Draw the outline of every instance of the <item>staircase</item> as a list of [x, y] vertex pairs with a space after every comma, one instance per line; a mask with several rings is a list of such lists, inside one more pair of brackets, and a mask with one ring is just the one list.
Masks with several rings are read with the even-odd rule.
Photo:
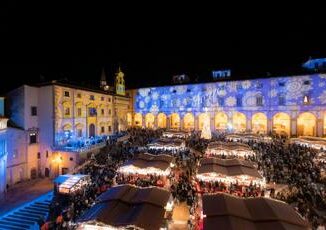
[[49, 206], [53, 196], [52, 192], [45, 194], [38, 198], [32, 201], [15, 209], [0, 217], [0, 230], [30, 230], [39, 229], [39, 224], [43, 219], [47, 218], [49, 211]]

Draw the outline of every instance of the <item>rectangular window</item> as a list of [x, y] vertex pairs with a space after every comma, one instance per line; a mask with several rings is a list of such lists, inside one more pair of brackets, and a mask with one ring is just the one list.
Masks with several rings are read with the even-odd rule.
[[279, 82], [279, 87], [284, 87], [285, 86], [285, 82]]
[[69, 160], [72, 161], [73, 161], [73, 157], [70, 157]]
[[104, 133], [105, 131], [105, 129], [102, 125], [101, 129], [101, 133]]
[[236, 88], [238, 89], [236, 90], [241, 90], [242, 88], [242, 86], [240, 82], [239, 84], [237, 84]]
[[310, 81], [309, 80], [305, 80], [307, 81], [304, 81], [304, 85], [310, 85]]
[[65, 108], [65, 116], [70, 116], [70, 108], [68, 107], [69, 108]]
[[104, 109], [101, 109], [101, 115], [104, 115]]
[[108, 101], [111, 102], [111, 98], [108, 98]]
[[41, 155], [39, 151], [37, 154], [37, 159], [41, 159]]
[[111, 109], [109, 109], [108, 113], [109, 111], [109, 115], [111, 115]]
[[305, 95], [303, 99], [303, 104], [306, 105], [310, 105], [311, 103], [310, 97], [307, 95]]
[[82, 109], [81, 108], [77, 108], [77, 116], [80, 117], [82, 116]]
[[77, 95], [77, 98], [81, 98], [81, 94], [79, 92]]
[[241, 98], [240, 96], [236, 98], [236, 103], [238, 107], [241, 107], [242, 105], [242, 96]]
[[35, 133], [30, 133], [29, 136], [29, 144], [33, 144], [37, 143], [37, 134]]
[[48, 151], [46, 151], [46, 158], [48, 158], [49, 154], [48, 155]]
[[70, 97], [70, 95], [69, 91], [64, 91], [64, 96], [66, 97]]
[[97, 113], [96, 108], [89, 108], [89, 116], [92, 116], [90, 117], [95, 116], [97, 115]]
[[110, 133], [111, 131], [111, 126], [108, 126], [108, 129]]
[[256, 106], [263, 106], [263, 97], [261, 96], [257, 96], [256, 99]]
[[261, 82], [257, 82], [256, 87], [258, 89], [264, 88], [263, 87], [263, 83]]
[[95, 99], [94, 95], [90, 95], [90, 100], [95, 100]]
[[77, 129], [77, 137], [82, 137], [82, 129]]
[[278, 98], [278, 103], [280, 106], [284, 106], [285, 104], [285, 100], [286, 102], [285, 97], [286, 96], [280, 95]]
[[101, 97], [101, 101], [104, 101], [104, 97]]
[[220, 106], [224, 106], [224, 98], [218, 98], [219, 107]]
[[31, 109], [31, 116], [37, 116], [37, 107], [36, 106], [32, 106]]

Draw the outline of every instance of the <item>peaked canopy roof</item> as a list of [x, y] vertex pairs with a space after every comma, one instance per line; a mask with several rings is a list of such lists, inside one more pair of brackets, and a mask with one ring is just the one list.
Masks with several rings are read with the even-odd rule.
[[128, 166], [132, 165], [139, 168], [148, 168], [152, 167], [153, 168], [157, 168], [164, 171], [170, 167], [170, 163], [174, 162], [174, 157], [164, 154], [159, 155], [155, 155], [147, 153], [141, 153], [136, 157], [126, 162], [122, 167]]
[[258, 178], [262, 178], [262, 177], [258, 172], [251, 162], [238, 159], [227, 159], [209, 158], [205, 158], [200, 161], [200, 166], [198, 170], [198, 174], [211, 173], [215, 173], [224, 175], [229, 176], [246, 175]]
[[98, 222], [106, 225], [118, 227], [126, 227], [128, 226], [146, 229], [160, 229], [165, 213], [165, 207], [169, 200], [171, 195], [169, 191], [155, 187], [142, 188], [129, 185], [120, 185], [112, 188], [98, 197], [97, 202], [93, 207], [80, 217], [79, 222], [85, 222], [94, 223]]
[[207, 216], [204, 219], [204, 230], [227, 229], [257, 229], [270, 230], [274, 229], [297, 230], [308, 229], [308, 223], [296, 213], [294, 209], [289, 205], [283, 202], [266, 198], [258, 197], [260, 198], [246, 198], [248, 199], [233, 196], [222, 193], [224, 194], [206, 195], [203, 196], [203, 214]]

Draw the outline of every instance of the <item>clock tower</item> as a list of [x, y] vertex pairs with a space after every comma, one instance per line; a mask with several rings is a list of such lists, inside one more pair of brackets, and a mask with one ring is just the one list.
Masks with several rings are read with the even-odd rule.
[[116, 72], [115, 86], [116, 90], [116, 94], [125, 96], [125, 87], [124, 74], [121, 70], [120, 65], [117, 74]]

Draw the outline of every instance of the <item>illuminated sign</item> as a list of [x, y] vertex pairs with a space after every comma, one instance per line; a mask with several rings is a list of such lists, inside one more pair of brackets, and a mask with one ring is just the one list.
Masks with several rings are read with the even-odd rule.
[[213, 79], [227, 78], [231, 76], [231, 70], [227, 70], [229, 69], [225, 70], [212, 71], [212, 75]]

